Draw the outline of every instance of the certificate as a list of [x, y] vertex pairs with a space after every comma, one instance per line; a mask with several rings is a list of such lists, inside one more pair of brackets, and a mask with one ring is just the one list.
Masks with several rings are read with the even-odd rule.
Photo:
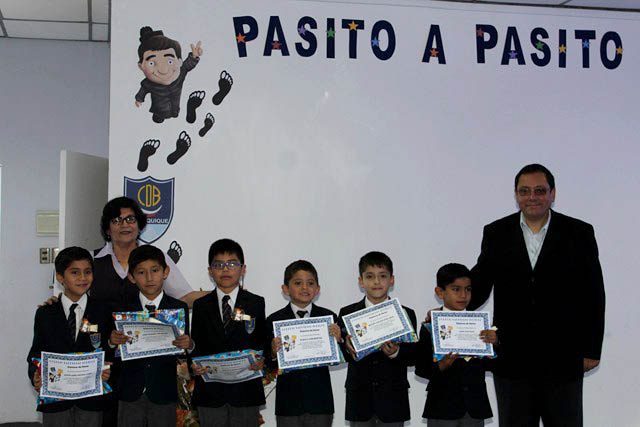
[[480, 338], [480, 332], [491, 327], [488, 312], [460, 311], [431, 311], [432, 323], [432, 335], [434, 354], [441, 355], [452, 353], [457, 353], [461, 355], [476, 356], [494, 356], [493, 345], [483, 342]]
[[78, 354], [62, 354], [46, 352], [42, 352], [42, 384], [39, 397], [70, 400], [94, 396], [103, 395], [103, 386], [101, 376], [104, 364], [104, 352], [97, 352]]
[[378, 348], [386, 341], [408, 341], [412, 342], [416, 341], [415, 332], [405, 312], [398, 300], [395, 298], [375, 305], [344, 316], [343, 319], [347, 332], [351, 337], [351, 341], [357, 356], [356, 359], [358, 360]]
[[119, 321], [115, 320], [115, 329], [123, 333], [130, 338], [130, 342], [120, 345], [120, 354], [123, 361], [155, 356], [183, 354], [185, 352], [171, 343], [181, 334], [176, 325], [164, 323], [157, 321]]
[[337, 364], [341, 363], [339, 346], [336, 339], [329, 334], [329, 327], [333, 322], [333, 316], [318, 317], [277, 321], [273, 322], [274, 336], [281, 338], [282, 346], [277, 355], [279, 369], [284, 370], [301, 369], [305, 368]]
[[227, 384], [245, 382], [257, 378], [263, 377], [263, 371], [254, 371], [249, 369], [250, 365], [256, 363], [258, 358], [262, 353], [261, 351], [257, 352], [253, 350], [246, 350], [238, 352], [222, 353], [209, 356], [196, 357], [191, 360], [198, 366], [206, 368], [207, 372], [202, 377], [205, 382], [218, 382]]

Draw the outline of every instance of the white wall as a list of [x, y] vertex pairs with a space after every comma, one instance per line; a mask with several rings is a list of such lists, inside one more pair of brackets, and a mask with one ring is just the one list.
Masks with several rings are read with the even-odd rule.
[[38, 261], [38, 247], [56, 247], [58, 237], [37, 237], [35, 233], [35, 210], [58, 210], [60, 149], [66, 149], [106, 157], [108, 149], [108, 105], [109, 45], [101, 43], [0, 39], [0, 162], [3, 174], [1, 194], [2, 206], [0, 229], [0, 318], [3, 323], [0, 350], [0, 422], [36, 420], [35, 395], [28, 382], [26, 357], [32, 338], [33, 318], [36, 308], [51, 292], [48, 287], [52, 280], [53, 264], [40, 265]]

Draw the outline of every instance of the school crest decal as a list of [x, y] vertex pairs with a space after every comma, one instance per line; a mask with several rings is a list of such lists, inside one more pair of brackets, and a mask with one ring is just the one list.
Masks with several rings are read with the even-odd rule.
[[150, 244], [162, 237], [169, 227], [173, 218], [174, 208], [174, 184], [175, 178], [171, 178], [166, 180], [160, 180], [150, 176], [140, 179], [135, 179], [124, 176], [124, 195], [136, 201], [147, 216], [147, 225], [140, 236], [140, 240], [145, 243]]

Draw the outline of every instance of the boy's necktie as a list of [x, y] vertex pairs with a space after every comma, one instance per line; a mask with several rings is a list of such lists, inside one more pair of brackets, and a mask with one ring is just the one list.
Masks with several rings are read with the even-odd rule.
[[303, 317], [304, 319], [307, 313], [307, 311], [305, 310], [299, 310], [295, 313], [297, 313], [298, 317], [302, 319]]
[[68, 327], [69, 327], [70, 335], [72, 343], [75, 343], [76, 339], [76, 315], [75, 310], [78, 305], [77, 303], [73, 303], [70, 307], [69, 311], [69, 315], [67, 319]]
[[151, 313], [156, 311], [156, 306], [152, 304], [148, 305], [145, 305], [145, 309], [149, 312]]
[[231, 319], [231, 315], [232, 311], [231, 307], [229, 303], [230, 297], [229, 295], [225, 295], [222, 300], [222, 306], [223, 322], [225, 330], [229, 326]]

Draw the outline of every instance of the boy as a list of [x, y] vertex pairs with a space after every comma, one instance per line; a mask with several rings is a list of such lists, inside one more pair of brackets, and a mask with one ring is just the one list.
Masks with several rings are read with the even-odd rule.
[[[32, 361], [32, 358], [40, 358], [42, 351], [61, 353], [93, 352], [94, 348], [91, 341], [96, 338], [93, 334], [100, 334], [101, 349], [109, 351], [107, 343], [110, 321], [110, 313], [106, 307], [88, 297], [86, 292], [90, 289], [93, 279], [93, 262], [90, 252], [79, 247], [70, 247], [61, 251], [55, 259], [56, 280], [65, 288], [62, 296], [55, 303], [39, 307], [35, 316], [33, 342], [27, 358], [29, 378], [38, 393], [42, 384], [41, 372]], [[75, 400], [70, 400], [38, 405], [37, 410], [43, 412], [43, 426], [102, 426], [102, 411], [109, 406], [110, 394]], [[97, 331], [87, 333], [80, 330], [85, 318], [92, 325], [97, 325]], [[102, 374], [103, 381], [108, 380], [110, 371], [105, 369]]]
[[[348, 369], [346, 383], [346, 419], [350, 421], [351, 426], [373, 426], [380, 425], [401, 427], [410, 417], [407, 372], [407, 367], [415, 364], [416, 343], [385, 342], [380, 351], [369, 355], [359, 361], [353, 360], [353, 348], [348, 336], [345, 345], [347, 351], [345, 355], [348, 362]], [[339, 315], [339, 325], [344, 330], [343, 316], [388, 300], [390, 288], [394, 285], [393, 266], [391, 259], [385, 254], [380, 252], [369, 252], [360, 259], [358, 283], [366, 295], [364, 299], [341, 309]], [[416, 317], [413, 310], [403, 306], [415, 331], [416, 325]]]
[[[428, 393], [423, 414], [428, 426], [435, 427], [462, 426], [460, 427], [484, 426], [484, 419], [492, 417], [492, 412], [486, 391], [485, 372], [489, 367], [490, 359], [466, 358], [459, 358], [457, 354], [448, 353], [440, 362], [433, 362], [433, 350], [432, 339], [428, 327], [422, 326], [420, 333], [420, 340], [418, 344], [418, 355], [415, 373], [419, 376], [430, 380], [427, 389]], [[452, 263], [441, 267], [437, 273], [436, 295], [443, 301], [442, 311], [465, 311], [471, 299], [471, 287], [470, 272], [464, 265]], [[497, 344], [496, 332], [491, 330], [483, 330], [480, 336], [485, 343]]]
[[[242, 247], [236, 242], [229, 239], [220, 239], [210, 246], [208, 257], [208, 271], [216, 286], [215, 290], [194, 302], [192, 322], [192, 334], [195, 344], [193, 356], [204, 356], [248, 349], [259, 350], [263, 349], [265, 340], [265, 303], [264, 298], [244, 290], [240, 284], [246, 271]], [[201, 426], [257, 427], [259, 423], [259, 406], [265, 405], [265, 396], [261, 378], [233, 384], [226, 384], [215, 382], [205, 383], [201, 376], [206, 370], [193, 365], [193, 372], [197, 375], [192, 400], [193, 406], [197, 407]], [[251, 320], [236, 320], [236, 314], [250, 316]], [[255, 370], [261, 370], [264, 365], [262, 361], [251, 366]]]
[[[122, 362], [118, 385], [119, 394], [118, 417], [118, 426], [176, 426], [177, 380], [176, 355], [167, 355], [131, 360]], [[156, 310], [171, 309], [183, 309], [185, 313], [185, 333], [172, 342], [179, 349], [191, 349], [193, 344], [188, 334], [189, 328], [189, 321], [187, 304], [164, 293], [163, 284], [170, 271], [166, 263], [164, 253], [155, 246], [143, 245], [133, 250], [128, 259], [128, 279], [135, 284], [140, 292], [128, 298], [118, 307], [118, 311], [149, 311], [152, 316]], [[123, 344], [132, 339], [121, 332], [112, 330], [110, 340], [110, 346]]]
[[[334, 407], [329, 368], [326, 366], [313, 368], [296, 370], [278, 376], [276, 384], [276, 404], [275, 413], [278, 427], [300, 427], [331, 426], [334, 412]], [[313, 301], [320, 291], [317, 271], [310, 262], [303, 260], [298, 260], [287, 266], [284, 273], [283, 293], [290, 298], [290, 304], [270, 315], [267, 319], [267, 329], [270, 340], [266, 348], [265, 358], [271, 366], [277, 368], [276, 354], [282, 347], [282, 339], [273, 337], [273, 321], [324, 316], [332, 315], [334, 322], [338, 319], [333, 312], [325, 308], [315, 305]], [[335, 323], [330, 326], [330, 334], [341, 342], [340, 328]]]

